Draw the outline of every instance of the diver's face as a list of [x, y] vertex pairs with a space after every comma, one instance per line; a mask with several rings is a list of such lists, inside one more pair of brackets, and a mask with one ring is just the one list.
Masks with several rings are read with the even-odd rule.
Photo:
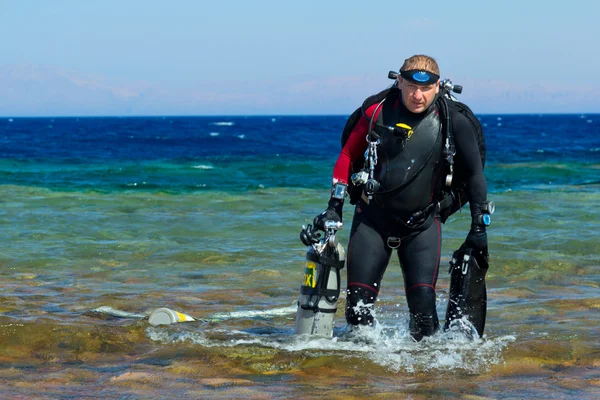
[[404, 104], [412, 113], [420, 113], [428, 109], [435, 99], [436, 96], [439, 91], [439, 80], [436, 84], [424, 85], [416, 84], [400, 77], [399, 78], [398, 86], [401, 91]]

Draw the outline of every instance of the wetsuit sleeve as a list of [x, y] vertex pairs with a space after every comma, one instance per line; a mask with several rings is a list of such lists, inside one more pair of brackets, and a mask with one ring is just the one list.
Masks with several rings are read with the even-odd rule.
[[471, 216], [476, 216], [481, 214], [481, 204], [487, 200], [487, 183], [483, 171], [479, 149], [477, 142], [475, 129], [467, 118], [455, 110], [452, 116], [452, 123], [456, 148], [456, 155], [464, 169], [461, 170], [467, 180], [467, 186], [466, 190], [470, 206]]
[[345, 184], [348, 184], [350, 178], [352, 163], [365, 155], [363, 154], [367, 148], [366, 136], [368, 131], [369, 121], [363, 114], [352, 131], [336, 162], [333, 173], [333, 183], [341, 182]]

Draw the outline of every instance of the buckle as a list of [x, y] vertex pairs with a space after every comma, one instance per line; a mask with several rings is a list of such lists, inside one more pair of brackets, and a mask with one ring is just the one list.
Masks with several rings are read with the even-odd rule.
[[401, 238], [397, 237], [388, 237], [387, 240], [387, 244], [390, 248], [395, 249], [396, 249], [400, 246], [401, 242]]

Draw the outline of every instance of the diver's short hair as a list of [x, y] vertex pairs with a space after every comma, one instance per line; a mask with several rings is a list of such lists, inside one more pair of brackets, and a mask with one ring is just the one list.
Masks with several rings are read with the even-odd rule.
[[419, 70], [423, 70], [434, 74], [440, 76], [440, 72], [439, 67], [435, 59], [431, 57], [424, 55], [415, 55], [405, 60], [400, 70], [401, 71]]

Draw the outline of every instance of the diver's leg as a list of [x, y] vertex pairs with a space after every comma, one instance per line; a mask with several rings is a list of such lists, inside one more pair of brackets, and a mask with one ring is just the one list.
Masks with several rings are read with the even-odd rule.
[[391, 250], [385, 243], [382, 237], [371, 225], [362, 213], [359, 204], [356, 209], [348, 247], [347, 268], [347, 279], [348, 283], [346, 305], [346, 319], [349, 325], [372, 325], [374, 319], [372, 311], [379, 292], [382, 279], [390, 258]]
[[435, 304], [436, 300], [435, 287], [438, 277], [441, 247], [441, 224], [437, 217], [427, 229], [414, 236], [408, 237], [402, 240], [399, 250], [399, 258], [403, 271], [406, 295], [410, 314], [410, 321], [409, 325], [411, 334], [415, 340], [420, 341], [423, 337], [432, 335], [440, 327]]

